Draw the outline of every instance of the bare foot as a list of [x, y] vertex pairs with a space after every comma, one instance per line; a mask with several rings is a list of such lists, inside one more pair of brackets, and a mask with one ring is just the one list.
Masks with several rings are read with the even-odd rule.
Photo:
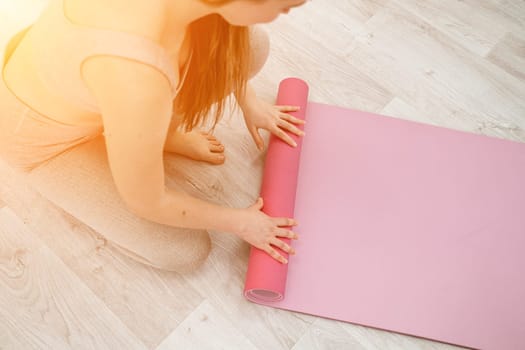
[[193, 130], [189, 132], [183, 132], [178, 130], [169, 134], [167, 139], [165, 148], [168, 152], [172, 152], [198, 161], [202, 161], [217, 165], [224, 163], [225, 159], [224, 150], [224, 146], [212, 135], [206, 132], [197, 130]]

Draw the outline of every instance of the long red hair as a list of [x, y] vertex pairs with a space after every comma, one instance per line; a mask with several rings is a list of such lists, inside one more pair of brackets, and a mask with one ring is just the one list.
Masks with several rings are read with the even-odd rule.
[[[218, 14], [212, 14], [201, 18], [190, 24], [188, 31], [190, 42], [190, 49], [193, 53], [184, 84], [175, 101], [175, 112], [182, 116], [182, 126], [188, 131], [199, 125], [203, 124], [207, 119], [215, 103], [216, 107], [212, 121], [215, 126], [223, 114], [228, 96], [233, 92], [237, 100], [245, 94], [248, 77], [251, 51], [248, 27], [231, 25]], [[211, 5], [220, 5], [233, 0], [200, 0]]]

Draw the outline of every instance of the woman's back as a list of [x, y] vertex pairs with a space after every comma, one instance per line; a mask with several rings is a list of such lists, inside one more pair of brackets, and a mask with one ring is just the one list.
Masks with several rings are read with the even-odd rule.
[[167, 44], [162, 44], [164, 21], [160, 2], [109, 0], [51, 0], [49, 5], [39, 18], [18, 43], [12, 43], [15, 47], [4, 70], [4, 78], [11, 91], [21, 100], [35, 110], [42, 114], [65, 124], [90, 126], [102, 124], [99, 110], [81, 76], [81, 65], [87, 57], [95, 55], [114, 55], [152, 65], [166, 75], [172, 86], [173, 91], [178, 84], [181, 66], [189, 59], [189, 41], [184, 40], [181, 50], [179, 50], [184, 34], [179, 35], [180, 41], [175, 38], [173, 51]]

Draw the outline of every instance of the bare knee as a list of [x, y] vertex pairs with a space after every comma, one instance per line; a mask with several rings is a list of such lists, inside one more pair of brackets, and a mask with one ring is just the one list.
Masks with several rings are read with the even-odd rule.
[[259, 25], [255, 25], [250, 27], [250, 44], [252, 52], [249, 77], [250, 79], [256, 75], [263, 67], [266, 62], [269, 55], [270, 45], [270, 40], [266, 30]]
[[188, 273], [194, 271], [202, 265], [206, 260], [211, 250], [211, 240], [209, 234], [205, 231], [193, 231], [183, 234], [186, 236], [182, 239], [177, 239], [167, 242], [161, 247], [157, 251], [154, 255], [147, 258], [153, 266], [160, 269], [170, 271], [181, 273]]

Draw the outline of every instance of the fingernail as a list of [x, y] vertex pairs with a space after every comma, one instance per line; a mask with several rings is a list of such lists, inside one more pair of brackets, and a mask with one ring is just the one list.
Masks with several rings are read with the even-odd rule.
[[295, 142], [293, 142], [293, 147], [297, 147], [297, 143]]
[[286, 260], [285, 258], [283, 261], [283, 264], [287, 264], [288, 262], [287, 258]]

